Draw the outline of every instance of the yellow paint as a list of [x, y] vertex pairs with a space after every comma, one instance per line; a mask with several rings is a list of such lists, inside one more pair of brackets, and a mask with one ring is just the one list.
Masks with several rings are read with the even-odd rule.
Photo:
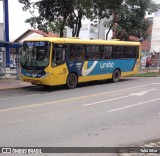
[[79, 82], [85, 82], [89, 81], [100, 80], [111, 79], [112, 78], [112, 74], [102, 74], [104, 75], [99, 75], [85, 76], [80, 76], [79, 78]]
[[68, 71], [67, 66], [68, 65], [64, 64], [53, 68], [50, 68], [50, 74], [51, 72], [50, 77], [50, 85], [57, 85], [66, 84], [66, 80], [68, 75]]

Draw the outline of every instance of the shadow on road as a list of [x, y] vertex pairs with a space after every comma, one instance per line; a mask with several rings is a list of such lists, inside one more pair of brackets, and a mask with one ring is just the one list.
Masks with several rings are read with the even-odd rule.
[[[68, 90], [68, 88], [64, 85], [60, 85], [62, 86], [38, 86], [26, 87], [22, 89], [27, 91], [34, 92], [40, 92], [42, 93], [45, 92], [43, 93], [50, 92], [65, 90]], [[79, 83], [76, 88], [80, 88], [93, 86], [100, 85], [108, 84], [112, 84], [114, 83], [110, 80], [100, 80], [102, 81], [97, 81], [87, 82]], [[124, 78], [122, 79], [118, 82], [116, 83], [120, 83], [128, 81], [133, 81], [136, 79], [130, 78]]]

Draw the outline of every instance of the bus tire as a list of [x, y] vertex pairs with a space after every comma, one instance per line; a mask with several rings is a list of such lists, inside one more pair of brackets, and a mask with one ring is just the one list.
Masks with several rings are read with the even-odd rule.
[[120, 78], [121, 74], [119, 69], [115, 69], [117, 70], [114, 70], [112, 77], [112, 82], [118, 82]]
[[76, 74], [72, 73], [70, 73], [67, 78], [66, 84], [67, 86], [67, 88], [72, 89], [76, 87], [78, 82], [78, 80]]

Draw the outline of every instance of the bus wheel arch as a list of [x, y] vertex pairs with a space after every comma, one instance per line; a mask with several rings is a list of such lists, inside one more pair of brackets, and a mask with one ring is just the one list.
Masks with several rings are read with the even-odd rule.
[[118, 68], [117, 68], [113, 71], [112, 78], [112, 82], [118, 82], [120, 80], [121, 74], [121, 70]]
[[67, 88], [72, 89], [76, 87], [78, 83], [78, 74], [74, 72], [70, 73], [69, 73], [67, 77], [66, 84]]

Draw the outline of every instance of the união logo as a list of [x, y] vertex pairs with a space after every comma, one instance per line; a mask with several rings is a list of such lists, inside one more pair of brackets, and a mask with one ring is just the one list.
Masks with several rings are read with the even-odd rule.
[[113, 68], [114, 66], [114, 62], [108, 61], [110, 62], [104, 63], [100, 63], [100, 67], [101, 69], [106, 68]]

